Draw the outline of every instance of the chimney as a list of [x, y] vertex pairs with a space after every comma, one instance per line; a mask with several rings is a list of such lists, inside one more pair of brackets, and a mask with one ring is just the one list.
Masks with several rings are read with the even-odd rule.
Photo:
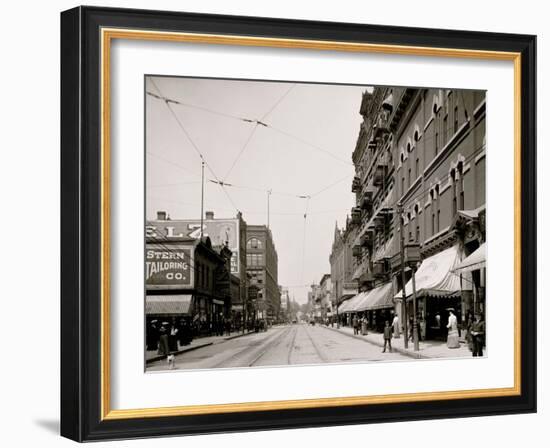
[[162, 221], [166, 220], [167, 216], [167, 215], [166, 211], [157, 211], [157, 220], [162, 220]]
[[213, 220], [214, 218], [214, 212], [212, 211], [206, 211], [205, 214], [205, 219], [209, 220]]

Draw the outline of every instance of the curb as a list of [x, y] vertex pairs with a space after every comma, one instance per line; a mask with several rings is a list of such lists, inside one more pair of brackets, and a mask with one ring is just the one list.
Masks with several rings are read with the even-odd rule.
[[[246, 336], [255, 333], [253, 332], [249, 332], [242, 334], [242, 333], [231, 336], [226, 337], [220, 340], [206, 343], [198, 344], [194, 346], [182, 349], [170, 353], [174, 355], [177, 355], [195, 350], [201, 348], [212, 345], [221, 343], [225, 341], [230, 340], [244, 336]], [[166, 359], [167, 355], [159, 355], [152, 358], [146, 360], [146, 364], [152, 363]]]
[[[224, 341], [230, 340], [245, 336], [256, 333], [254, 332], [249, 332], [245, 333], [241, 333], [231, 336], [230, 336], [223, 338], [223, 342]], [[219, 343], [218, 341], [217, 343]]]
[[[397, 352], [404, 355], [414, 359], [432, 359], [431, 357], [419, 353], [411, 352], [407, 350], [397, 347], [392, 347], [392, 351]], [[344, 332], [334, 328], [326, 327], [331, 330], [350, 337], [375, 345], [379, 347], [383, 347], [383, 343], [381, 343], [367, 339], [363, 336], [355, 335]]]
[[[195, 350], [201, 348], [212, 345], [215, 343], [213, 342], [209, 342], [207, 343], [199, 344], [195, 346], [190, 347], [173, 352], [169, 354], [177, 355]], [[159, 361], [166, 359], [167, 355], [159, 355], [152, 358], [146, 360], [146, 364], [147, 364]]]

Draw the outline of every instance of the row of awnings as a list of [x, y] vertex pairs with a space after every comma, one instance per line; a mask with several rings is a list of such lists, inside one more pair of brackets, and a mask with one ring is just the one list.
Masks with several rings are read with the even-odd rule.
[[392, 297], [392, 286], [391, 281], [368, 291], [360, 293], [340, 305], [338, 309], [338, 313], [347, 313], [388, 308], [393, 306]]
[[[472, 282], [463, 278], [463, 274], [486, 267], [486, 246], [484, 242], [477, 250], [465, 258], [458, 244], [425, 259], [415, 273], [415, 284], [417, 297], [433, 297], [448, 298], [458, 296], [462, 290], [472, 290]], [[338, 309], [339, 313], [359, 312], [392, 307], [394, 300], [402, 299], [403, 295], [401, 290], [393, 296], [391, 283], [386, 283], [369, 291], [360, 293], [340, 305]], [[412, 277], [405, 287], [406, 297], [411, 298], [413, 293], [412, 288]]]

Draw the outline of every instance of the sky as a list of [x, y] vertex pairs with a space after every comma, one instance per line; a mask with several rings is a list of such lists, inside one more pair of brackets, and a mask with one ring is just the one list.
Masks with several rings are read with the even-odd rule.
[[[311, 283], [318, 283], [323, 275], [330, 272], [329, 260], [336, 221], [342, 227], [356, 199], [350, 188], [354, 172], [351, 156], [354, 149], [362, 119], [359, 109], [365, 86], [356, 86], [165, 77], [147, 77], [146, 91], [158, 97], [146, 94], [146, 219], [155, 219], [157, 210], [166, 211], [172, 219], [200, 219], [201, 185], [201, 153], [205, 161], [205, 211], [213, 211], [216, 218], [233, 218], [240, 209], [247, 224], [267, 224], [267, 191], [271, 189], [269, 222], [278, 256], [278, 283], [289, 288], [291, 297], [301, 303], [306, 302]], [[211, 181], [220, 181], [231, 184], [223, 188]], [[257, 120], [267, 125], [244, 121], [239, 118]], [[168, 104], [158, 96], [179, 102]]]

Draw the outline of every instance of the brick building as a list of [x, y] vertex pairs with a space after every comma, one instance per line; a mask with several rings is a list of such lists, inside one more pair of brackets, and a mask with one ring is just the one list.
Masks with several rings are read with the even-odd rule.
[[255, 310], [257, 318], [266, 318], [272, 321], [276, 320], [280, 309], [280, 294], [278, 282], [278, 258], [277, 253], [270, 229], [264, 225], [248, 225], [246, 231], [246, 255], [247, 259], [246, 264], [249, 277], [249, 293], [252, 289], [252, 300], [255, 301]]
[[[352, 248], [357, 264], [353, 277], [362, 292], [347, 302], [348, 312], [365, 312], [376, 326], [396, 312], [402, 317], [406, 312], [410, 317], [411, 269], [406, 269], [406, 295], [409, 299], [406, 310], [402, 300], [400, 249], [401, 222], [403, 227], [403, 243], [419, 243], [422, 263], [417, 266], [416, 279], [419, 318], [422, 322], [421, 330], [424, 337], [443, 337], [447, 308], [454, 308], [462, 324], [474, 309], [484, 312], [485, 269], [458, 270], [458, 264], [482, 246], [485, 240], [485, 91], [396, 88], [375, 88], [364, 93], [360, 111], [363, 118], [353, 158], [356, 170], [351, 189], [356, 194], [356, 205], [351, 212], [352, 222], [358, 227], [357, 236]], [[398, 215], [398, 203], [403, 209]]]

